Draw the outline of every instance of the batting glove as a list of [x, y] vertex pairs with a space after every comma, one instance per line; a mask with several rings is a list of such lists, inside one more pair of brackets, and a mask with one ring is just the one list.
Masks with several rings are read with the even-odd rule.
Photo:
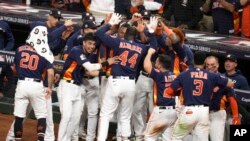
[[232, 122], [233, 125], [240, 125], [241, 123], [240, 118], [238, 117], [233, 117]]
[[121, 15], [117, 13], [113, 13], [110, 20], [109, 19], [109, 23], [111, 26], [119, 24], [121, 21]]
[[154, 33], [155, 29], [156, 30], [158, 22], [158, 18], [156, 17], [150, 17], [150, 22], [151, 23], [147, 24], [147, 26], [149, 33]]

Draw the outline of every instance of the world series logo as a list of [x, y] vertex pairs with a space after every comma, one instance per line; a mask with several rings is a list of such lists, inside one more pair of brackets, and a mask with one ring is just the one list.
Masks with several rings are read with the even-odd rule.
[[248, 141], [250, 137], [250, 125], [230, 125], [230, 141]]

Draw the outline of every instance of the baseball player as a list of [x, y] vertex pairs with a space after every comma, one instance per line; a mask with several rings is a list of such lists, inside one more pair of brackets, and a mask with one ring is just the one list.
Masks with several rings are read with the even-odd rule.
[[[0, 50], [11, 51], [13, 49], [15, 41], [13, 34], [12, 34], [10, 26], [9, 27], [8, 23], [1, 19], [0, 22]], [[3, 64], [1, 62], [0, 67], [0, 97], [1, 99], [4, 95], [3, 91], [7, 90], [8, 87], [4, 87], [4, 78], [7, 77], [8, 80], [11, 79], [12, 73], [10, 66], [11, 65]], [[10, 85], [10, 81], [6, 84], [5, 85], [6, 86]]]
[[[47, 141], [53, 141], [55, 140], [54, 129], [53, 115], [52, 106], [52, 101], [51, 96], [46, 98], [47, 106], [46, 105], [47, 110], [46, 125], [46, 130], [44, 140]], [[10, 129], [9, 130], [8, 134], [6, 138], [6, 141], [10, 141], [14, 140], [14, 124], [15, 120], [12, 124]], [[31, 104], [30, 103], [27, 107], [26, 114], [26, 116], [27, 118], [32, 110]], [[46, 77], [44, 81], [44, 85], [45, 89], [48, 87], [48, 83]], [[24, 124], [25, 120], [25, 118], [23, 122]], [[47, 77], [47, 76], [48, 75], [44, 76]]]
[[[122, 140], [129, 140], [128, 138], [131, 134], [130, 120], [132, 112], [133, 107], [133, 103], [135, 92], [135, 80], [136, 74], [138, 70], [140, 62], [147, 51], [148, 47], [142, 44], [135, 42], [134, 40], [137, 33], [135, 27], [129, 26], [125, 33], [125, 39], [113, 38], [109, 35], [105, 34], [109, 29], [112, 25], [119, 24], [121, 16], [117, 14], [112, 14], [111, 20], [110, 18], [109, 23], [100, 28], [96, 33], [96, 34], [100, 40], [114, 50], [114, 55], [118, 55], [121, 61], [117, 64], [112, 65], [111, 75], [108, 79], [106, 91], [104, 95], [101, 109], [100, 114], [98, 133], [97, 141], [105, 141], [107, 137], [108, 132], [109, 122], [118, 106], [119, 106], [119, 115], [118, 120], [121, 124], [121, 129]], [[153, 33], [157, 25], [157, 19], [153, 17], [151, 19], [151, 23], [148, 25], [150, 33]], [[156, 42], [153, 36], [150, 41], [152, 47], [156, 47]]]
[[169, 72], [171, 59], [169, 56], [163, 55], [159, 55], [157, 59], [155, 64], [155, 68], [152, 67], [151, 58], [154, 53], [155, 53], [155, 49], [150, 48], [146, 57], [144, 61], [144, 68], [147, 73], [149, 73], [149, 76], [156, 82], [157, 92], [157, 97], [156, 106], [155, 106], [148, 122], [147, 125], [144, 135], [144, 140], [147, 141], [157, 140], [160, 135], [164, 132], [163, 136], [163, 140], [167, 141], [171, 140], [171, 136], [173, 131], [173, 127], [175, 122], [177, 118], [177, 114], [175, 108], [175, 97], [164, 98], [163, 95], [165, 90], [166, 91], [167, 90], [171, 83], [176, 77], [173, 72]]
[[82, 38], [83, 38], [85, 34], [89, 33], [93, 33], [95, 32], [97, 27], [95, 22], [91, 20], [88, 20], [84, 22], [80, 30], [76, 31], [67, 41], [66, 45], [64, 49], [65, 52], [63, 52], [67, 55], [64, 55], [65, 60], [67, 56], [71, 49], [75, 46], [81, 45], [82, 43]]
[[[238, 105], [236, 100], [234, 96], [234, 92], [233, 89], [222, 88], [217, 86], [213, 89], [213, 95], [211, 101], [209, 117], [210, 115], [210, 132], [209, 130], [210, 140], [213, 141], [223, 141], [225, 125], [226, 121], [226, 102], [228, 101], [230, 102], [230, 106], [232, 110], [233, 117], [233, 121], [232, 124], [235, 125], [240, 124], [240, 122], [238, 110]], [[213, 56], [208, 56], [205, 61], [205, 65], [206, 69], [213, 73], [217, 73], [219, 74], [218, 70], [219, 66], [219, 62], [217, 57]]]
[[164, 97], [168, 97], [174, 94], [174, 92], [181, 88], [183, 89], [182, 95], [184, 99], [183, 102], [183, 109], [180, 114], [174, 126], [174, 129], [172, 137], [172, 141], [180, 141], [187, 135], [192, 131], [193, 135], [193, 141], [208, 141], [209, 127], [209, 108], [211, 95], [214, 87], [216, 85], [224, 87], [226, 86], [232, 88], [234, 85], [232, 81], [226, 78], [224, 78], [217, 74], [211, 73], [208, 71], [203, 69], [203, 66], [206, 55], [201, 52], [196, 52], [194, 58], [195, 67], [183, 72], [173, 81], [171, 85], [164, 94]]
[[96, 42], [96, 38], [93, 33], [89, 33], [84, 36], [83, 41], [83, 45], [74, 47], [70, 52], [69, 55], [66, 60], [61, 75], [62, 79], [60, 81], [59, 86], [57, 90], [58, 100], [60, 105], [61, 119], [59, 127], [58, 138], [58, 140], [63, 141], [67, 141], [71, 140], [71, 137], [73, 133], [77, 127], [79, 123], [80, 118], [82, 111], [81, 96], [82, 90], [80, 86], [82, 84], [82, 80], [83, 76], [85, 70], [90, 71], [99, 70], [103, 66], [108, 64], [107, 62], [102, 64], [96, 63], [90, 63], [87, 57], [90, 54], [95, 50]]
[[[27, 44], [22, 46], [17, 49], [15, 56], [15, 63], [16, 71], [18, 75], [18, 82], [15, 95], [15, 102], [14, 113], [15, 117], [14, 130], [15, 140], [21, 140], [23, 131], [23, 120], [25, 117], [28, 104], [30, 103], [34, 110], [36, 117], [38, 121], [37, 128], [37, 140], [42, 141], [44, 140], [44, 136], [46, 128], [47, 107], [46, 101], [46, 97], [49, 98], [51, 94], [52, 90], [52, 86], [54, 79], [54, 72], [52, 64], [54, 60], [53, 56], [50, 51], [47, 41], [47, 28], [43, 26], [37, 26], [31, 31], [29, 36], [26, 42]], [[48, 86], [45, 91], [42, 81], [42, 73], [47, 69], [48, 79]]]
[[67, 30], [67, 27], [71, 27], [72, 26], [76, 23], [71, 20], [65, 20], [63, 25], [59, 23], [60, 19], [62, 19], [61, 11], [53, 9], [49, 13], [49, 17], [48, 15], [47, 21], [37, 21], [33, 22], [30, 24], [30, 28], [32, 29], [36, 26], [46, 26], [48, 31], [48, 43], [50, 48], [53, 53], [54, 54], [58, 53], [58, 50], [60, 50], [60, 52], [65, 45], [66, 44], [62, 45], [62, 41], [64, 44], [65, 40], [62, 37], [63, 32]]

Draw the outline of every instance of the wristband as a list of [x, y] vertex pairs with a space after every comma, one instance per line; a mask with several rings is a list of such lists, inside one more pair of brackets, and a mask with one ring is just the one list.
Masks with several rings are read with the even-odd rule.
[[108, 61], [105, 61], [101, 63], [102, 67], [108, 66], [109, 65]]

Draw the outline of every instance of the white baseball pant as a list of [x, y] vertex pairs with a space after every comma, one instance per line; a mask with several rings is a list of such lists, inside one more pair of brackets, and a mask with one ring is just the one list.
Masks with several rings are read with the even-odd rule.
[[[96, 136], [96, 131], [98, 119], [98, 115], [99, 99], [99, 78], [97, 77], [90, 79], [83, 79], [83, 85], [84, 85], [86, 90], [84, 95], [85, 99], [85, 104], [87, 107], [88, 122], [87, 123], [87, 132], [86, 141], [94, 141], [94, 140]], [[83, 120], [82, 122], [84, 122]]]
[[146, 131], [145, 129], [144, 136], [144, 140], [147, 141], [154, 141], [158, 140], [158, 138], [162, 133], [163, 141], [171, 141], [171, 137], [173, 132], [174, 124], [177, 119], [177, 114], [175, 108], [172, 107], [174, 106], [156, 106], [153, 110], [153, 111], [147, 124]]
[[172, 141], [180, 141], [191, 132], [192, 132], [193, 137], [193, 141], [208, 141], [209, 131], [209, 107], [207, 106], [200, 105], [196, 105], [194, 106], [184, 106], [176, 122], [175, 121], [174, 130], [172, 136]]
[[124, 141], [128, 140], [128, 136], [129, 138], [131, 134], [131, 127], [130, 125], [132, 112], [133, 110], [133, 106], [135, 91], [135, 80], [128, 77], [122, 76], [116, 77], [118, 78], [114, 78], [111, 75], [108, 79], [107, 88], [103, 98], [102, 107], [101, 107], [98, 130], [98, 136], [97, 140], [100, 141], [106, 141], [108, 132], [109, 124], [109, 122], [118, 106], [119, 106], [120, 110], [118, 122], [122, 123], [121, 124], [121, 134]]
[[82, 110], [81, 103], [81, 87], [78, 85], [71, 83], [70, 83], [65, 80], [61, 80], [57, 91], [58, 101], [60, 105], [61, 119], [59, 126], [58, 136], [58, 140], [61, 141], [70, 141], [74, 132], [79, 126], [80, 118]]
[[[154, 82], [153, 79], [146, 76], [142, 74], [140, 74], [138, 79], [136, 83], [136, 92], [134, 102], [134, 106], [132, 116], [132, 129], [134, 130], [136, 138], [137, 141], [139, 141], [143, 140], [143, 132], [144, 132], [146, 128], [147, 117], [148, 109], [150, 113], [152, 113], [154, 105], [153, 104], [153, 86]], [[145, 106], [146, 105], [148, 106]]]
[[[51, 97], [47, 99], [46, 98], [47, 103], [47, 107], [48, 115], [46, 119], [46, 129], [45, 136], [44, 140], [47, 141], [53, 141], [55, 140], [54, 131], [53, 113], [52, 110], [52, 102]], [[15, 121], [13, 121], [13, 122], [6, 138], [6, 141], [10, 141], [14, 140], [14, 125]], [[29, 104], [26, 111], [26, 117], [28, 117], [32, 109], [31, 105]], [[25, 122], [25, 121], [26, 120], [22, 121]]]
[[210, 129], [209, 133], [210, 139], [212, 141], [223, 141], [225, 128], [226, 116], [226, 111], [224, 110], [219, 110], [217, 111], [210, 111], [209, 115], [210, 119]]

